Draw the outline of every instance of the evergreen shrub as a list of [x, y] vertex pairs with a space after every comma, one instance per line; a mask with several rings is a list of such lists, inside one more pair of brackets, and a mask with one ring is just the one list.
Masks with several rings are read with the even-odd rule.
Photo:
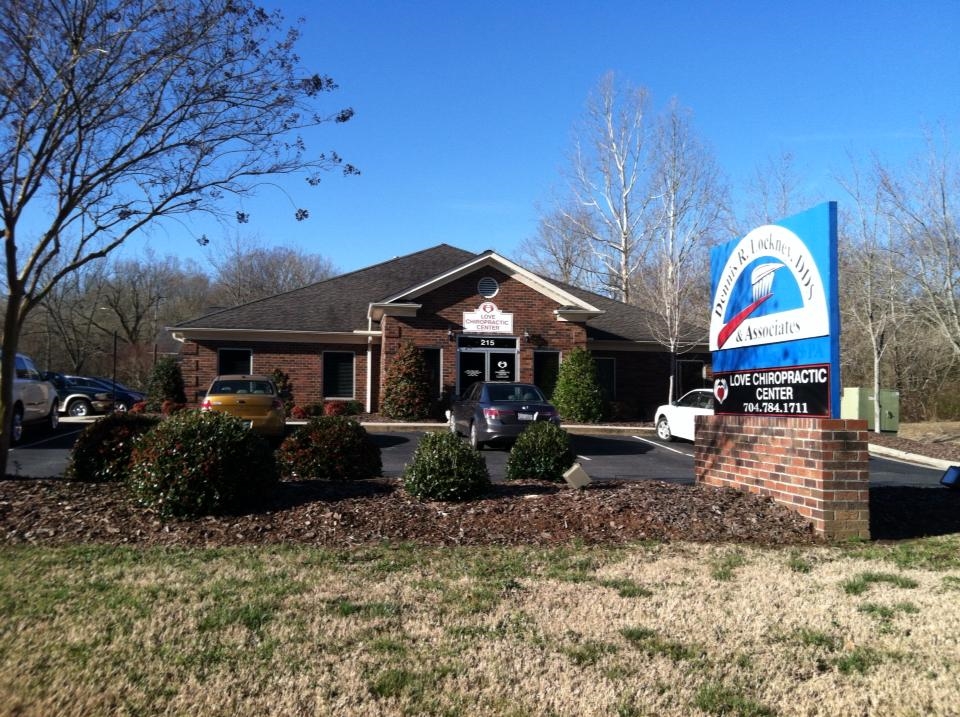
[[64, 476], [69, 480], [88, 482], [118, 482], [126, 480], [132, 451], [135, 438], [153, 429], [160, 421], [159, 417], [133, 413], [111, 413], [88, 425], [79, 434], [72, 450], [70, 460]]
[[171, 357], [163, 357], [156, 362], [148, 382], [146, 404], [147, 411], [160, 412], [166, 402], [168, 406], [179, 404], [185, 405], [187, 401], [184, 382], [180, 367], [175, 358]]
[[382, 460], [380, 450], [363, 427], [356, 421], [344, 416], [322, 416], [313, 418], [306, 424], [300, 427], [280, 445], [276, 457], [282, 476], [290, 478], [330, 480], [353, 480], [379, 476], [382, 471]]
[[431, 408], [431, 393], [427, 375], [427, 368], [421, 351], [410, 340], [402, 343], [386, 371], [381, 413], [390, 418], [411, 421], [420, 420], [428, 416]]
[[510, 451], [506, 465], [506, 479], [517, 480], [533, 479], [559, 482], [563, 480], [563, 473], [574, 463], [574, 456], [570, 446], [569, 435], [563, 428], [548, 421], [537, 421], [528, 427], [519, 435]]
[[422, 500], [465, 500], [480, 494], [489, 488], [490, 480], [485, 460], [481, 453], [473, 450], [456, 436], [447, 432], [435, 432], [425, 435], [420, 441], [410, 464], [406, 466], [403, 476], [403, 486], [408, 493]]
[[156, 510], [162, 517], [190, 517], [224, 512], [266, 498], [277, 484], [277, 472], [273, 452], [267, 441], [247, 428], [241, 420], [225, 413], [188, 411], [176, 414], [161, 422], [151, 431], [142, 435], [135, 443], [131, 459], [128, 481], [133, 493], [140, 503]]
[[560, 366], [557, 383], [552, 396], [552, 401], [565, 421], [579, 423], [598, 423], [603, 415], [603, 400], [597, 377], [595, 364], [589, 351], [579, 347], [567, 354]]

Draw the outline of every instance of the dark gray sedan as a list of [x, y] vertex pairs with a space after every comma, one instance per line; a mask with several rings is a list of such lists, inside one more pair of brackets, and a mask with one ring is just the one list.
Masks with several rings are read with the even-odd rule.
[[533, 421], [549, 421], [559, 424], [560, 418], [556, 410], [536, 385], [521, 383], [479, 382], [469, 387], [463, 394], [453, 400], [449, 414], [449, 425], [451, 432], [460, 435], [467, 435], [472, 446], [478, 450], [488, 443], [510, 443]]

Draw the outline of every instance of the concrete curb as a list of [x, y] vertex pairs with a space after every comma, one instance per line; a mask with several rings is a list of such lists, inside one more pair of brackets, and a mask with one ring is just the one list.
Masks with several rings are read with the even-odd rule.
[[874, 444], [868, 444], [868, 449], [870, 454], [925, 466], [944, 470], [956, 464], [946, 460], [928, 457], [882, 446]]

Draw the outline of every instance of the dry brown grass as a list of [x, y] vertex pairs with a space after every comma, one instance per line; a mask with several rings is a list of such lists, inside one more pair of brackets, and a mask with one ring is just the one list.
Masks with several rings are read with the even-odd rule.
[[942, 559], [960, 552], [957, 536], [903, 547], [827, 547], [777, 550], [728, 545], [660, 544], [622, 548], [381, 548], [335, 552], [304, 548], [234, 549], [219, 551], [2, 548], [0, 559], [0, 714], [29, 716], [130, 714], [225, 715], [951, 715], [960, 709], [960, 559]]

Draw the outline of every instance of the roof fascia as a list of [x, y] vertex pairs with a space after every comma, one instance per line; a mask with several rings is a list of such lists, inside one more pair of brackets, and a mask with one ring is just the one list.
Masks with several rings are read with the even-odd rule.
[[382, 332], [361, 330], [350, 332], [328, 332], [236, 329], [197, 328], [182, 328], [171, 331], [172, 338], [182, 343], [186, 341], [246, 341], [300, 343], [356, 344], [365, 342], [369, 339], [379, 340]]
[[368, 308], [368, 318], [375, 322], [380, 322], [384, 316], [414, 317], [423, 305], [411, 302], [403, 303], [392, 303], [388, 301], [386, 302], [371, 302]]

